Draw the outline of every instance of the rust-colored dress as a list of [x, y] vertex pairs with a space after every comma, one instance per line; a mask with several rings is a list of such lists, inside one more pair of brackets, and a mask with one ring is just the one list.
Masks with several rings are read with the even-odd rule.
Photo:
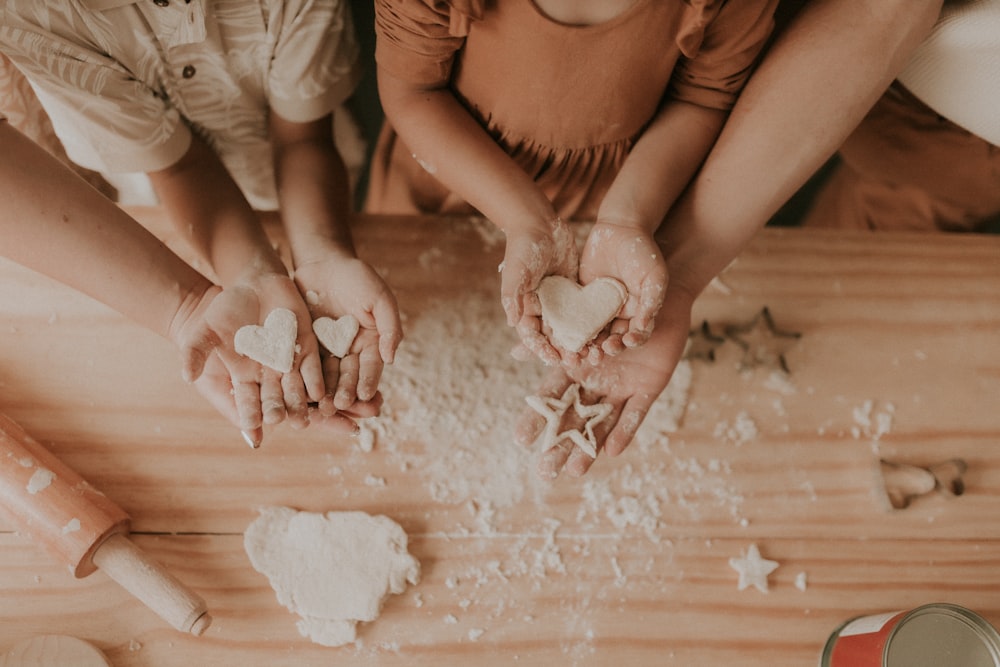
[[986, 225], [1000, 221], [1000, 146], [993, 145], [938, 114], [897, 82], [884, 95], [839, 149], [840, 162], [817, 194], [803, 222], [804, 227], [909, 231], [979, 231]]
[[[603, 196], [635, 142], [666, 98], [728, 111], [734, 103], [772, 29], [775, 0], [639, 0], [613, 20], [590, 26], [570, 26], [550, 19], [530, 0], [376, 0], [377, 59], [379, 66], [399, 78], [423, 85], [448, 85], [473, 116], [541, 187], [564, 219], [593, 219]], [[471, 207], [423, 170], [387, 122], [384, 126], [373, 157], [365, 210], [374, 213], [475, 213]]]

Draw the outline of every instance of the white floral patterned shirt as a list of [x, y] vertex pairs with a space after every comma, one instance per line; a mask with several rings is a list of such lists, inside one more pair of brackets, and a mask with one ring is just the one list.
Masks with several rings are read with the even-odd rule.
[[79, 164], [102, 172], [150, 172], [168, 167], [185, 155], [194, 131], [212, 146], [254, 207], [271, 210], [277, 206], [267, 119], [271, 111], [292, 122], [309, 122], [333, 111], [353, 90], [360, 77], [357, 42], [346, 0], [62, 0], [53, 3], [34, 0], [5, 0], [0, 10], [0, 48], [26, 74], [48, 113], [71, 159]]

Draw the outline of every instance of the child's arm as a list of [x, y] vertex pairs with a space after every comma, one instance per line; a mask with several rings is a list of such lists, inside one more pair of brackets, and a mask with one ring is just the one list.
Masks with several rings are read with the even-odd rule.
[[395, 298], [385, 283], [372, 267], [357, 257], [349, 227], [351, 209], [349, 183], [344, 163], [334, 144], [331, 115], [306, 123], [290, 122], [272, 111], [270, 125], [275, 157], [275, 170], [283, 220], [292, 252], [295, 279], [316, 317], [328, 316], [335, 319], [349, 314], [357, 318], [362, 327], [350, 352], [342, 359], [324, 354], [326, 388], [336, 410], [347, 409], [357, 398], [364, 402], [374, 399], [384, 363], [391, 363], [402, 336], [401, 324]]
[[652, 236], [674, 202], [694, 175], [716, 139], [725, 121], [726, 112], [676, 100], [669, 100], [634, 146], [604, 198], [594, 228], [589, 236], [581, 258], [580, 279], [585, 283], [603, 275], [622, 279], [630, 294], [621, 314], [612, 325], [612, 335], [603, 345], [604, 350], [612, 353], [621, 351], [621, 344], [633, 348], [648, 339], [653, 326], [653, 320], [662, 302], [667, 283], [666, 265]]
[[[182, 353], [183, 375], [189, 381], [198, 380], [215, 353], [248, 376], [252, 375], [232, 348], [234, 330], [247, 322], [241, 319], [240, 298], [222, 291], [179, 258], [149, 232], [56, 159], [0, 119], [0, 146], [5, 157], [0, 163], [0, 237], [4, 238], [0, 251], [7, 258], [50, 277], [96, 299], [175, 343]], [[251, 391], [237, 393], [238, 403], [227, 392], [209, 397], [232, 422], [259, 439], [260, 404]], [[239, 372], [222, 371], [231, 384], [237, 384]]]
[[[632, 382], [615, 384], [605, 400], [616, 407], [600, 435], [607, 454], [617, 456], [628, 446], [653, 402], [669, 381], [687, 339], [694, 300], [718, 273], [727, 266], [787, 199], [827, 160], [887, 87], [915, 47], [927, 33], [940, 11], [941, 0], [812, 0], [778, 38], [747, 85], [700, 172], [656, 235], [668, 264], [670, 279], [652, 336], [643, 346], [625, 351], [596, 368], [572, 369], [569, 376], [595, 383], [628, 376]], [[581, 475], [594, 462], [583, 454], [565, 452], [561, 459], [549, 462], [556, 472], [565, 465], [568, 471]], [[518, 427], [518, 439], [528, 445], [541, 428], [534, 416], [526, 413]]]
[[285, 307], [297, 315], [299, 350], [293, 372], [283, 375], [265, 368], [260, 379], [265, 422], [278, 423], [288, 415], [294, 426], [304, 426], [308, 420], [308, 401], [320, 401], [325, 391], [317, 341], [312, 331], [310, 314], [286, 267], [272, 246], [257, 216], [217, 156], [202, 140], [193, 135], [189, 148], [180, 160], [167, 168], [149, 174], [152, 185], [183, 236], [211, 267], [225, 288], [239, 288], [252, 296], [257, 306], [256, 322], [261, 323], [274, 308]]
[[558, 220], [551, 203], [530, 177], [492, 139], [446, 87], [417, 85], [400, 79], [380, 67], [378, 72], [379, 92], [386, 115], [401, 138], [423, 166], [447, 187], [468, 202], [505, 232], [507, 239], [501, 290], [502, 303], [510, 325], [518, 324], [525, 312], [537, 311], [537, 304], [525, 303], [546, 274], [557, 273], [576, 278], [576, 251], [572, 236], [564, 224]]

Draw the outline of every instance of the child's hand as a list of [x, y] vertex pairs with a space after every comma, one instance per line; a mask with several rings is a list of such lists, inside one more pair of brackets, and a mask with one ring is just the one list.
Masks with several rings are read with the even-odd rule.
[[558, 274], [576, 280], [578, 266], [578, 256], [575, 238], [568, 226], [559, 218], [547, 225], [507, 232], [506, 248], [501, 277], [501, 302], [507, 317], [508, 324], [516, 327], [525, 347], [548, 363], [560, 363], [561, 355], [542, 333], [541, 310], [536, 291], [541, 280], [547, 275]]
[[580, 279], [585, 283], [602, 276], [618, 279], [627, 287], [628, 297], [619, 316], [610, 324], [610, 333], [600, 346], [604, 353], [613, 354], [641, 345], [650, 338], [656, 316], [664, 299], [668, 280], [667, 268], [658, 246], [650, 234], [638, 228], [599, 220], [594, 226], [585, 244], [580, 264]]
[[397, 348], [402, 338], [402, 328], [398, 308], [392, 292], [372, 267], [357, 258], [331, 255], [329, 259], [314, 261], [298, 266], [295, 272], [295, 280], [316, 318], [325, 316], [336, 319], [345, 315], [352, 315], [359, 321], [360, 327], [347, 355], [339, 359], [322, 350], [324, 375], [327, 391], [320, 403], [320, 411], [324, 414], [346, 411], [358, 402], [367, 403], [377, 398], [377, 390], [384, 364], [392, 362]]

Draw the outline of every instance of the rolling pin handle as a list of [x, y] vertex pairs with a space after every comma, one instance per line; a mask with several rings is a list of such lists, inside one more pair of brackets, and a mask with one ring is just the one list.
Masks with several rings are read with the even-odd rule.
[[152, 560], [125, 535], [120, 533], [111, 536], [99, 546], [93, 556], [93, 561], [102, 571], [155, 612], [177, 630], [201, 636], [211, 623], [212, 619], [202, 598], [188, 589], [158, 563]]

